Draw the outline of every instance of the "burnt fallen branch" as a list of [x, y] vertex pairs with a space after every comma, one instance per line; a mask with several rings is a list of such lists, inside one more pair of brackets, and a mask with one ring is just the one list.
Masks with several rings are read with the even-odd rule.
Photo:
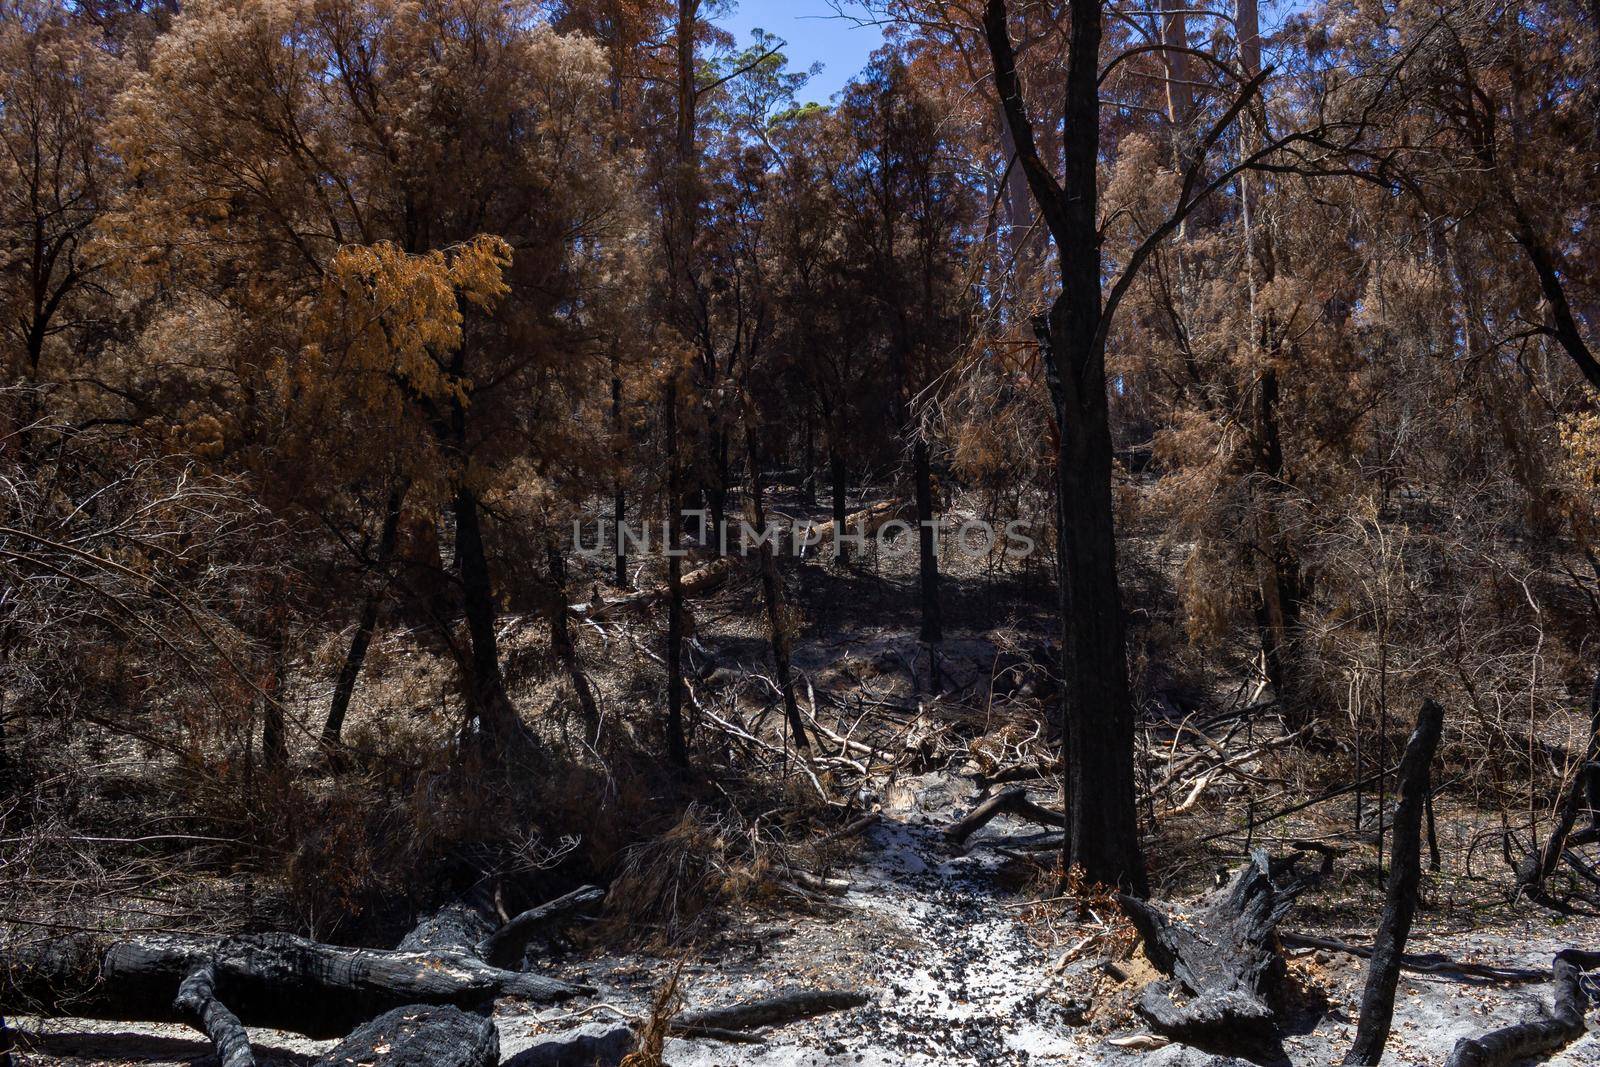
[[1552, 969], [1555, 991], [1552, 1007], [1545, 1017], [1504, 1027], [1475, 1038], [1465, 1038], [1458, 1041], [1445, 1067], [1496, 1067], [1552, 1052], [1579, 1038], [1586, 1032], [1585, 1015], [1589, 1001], [1583, 982], [1583, 972], [1600, 966], [1600, 953], [1568, 949], [1556, 954]]
[[689, 1035], [709, 1035], [712, 1031], [730, 1032], [770, 1026], [777, 1026], [823, 1014], [864, 1006], [870, 999], [867, 995], [850, 991], [814, 990], [794, 990], [758, 1000], [723, 1007], [683, 1013], [672, 1019], [671, 1032]]
[[959, 845], [1000, 814], [1008, 814], [1043, 825], [1059, 828], [1066, 827], [1066, 819], [1062, 813], [1044, 807], [1030, 800], [1025, 786], [1013, 786], [987, 798], [945, 830], [946, 838]]
[[215, 969], [208, 964], [188, 976], [180, 985], [174, 1006], [193, 1017], [191, 1021], [212, 1041], [221, 1067], [254, 1067], [255, 1061], [247, 1034], [242, 1023], [215, 995]]
[[1172, 918], [1141, 899], [1123, 894], [1117, 900], [1143, 939], [1145, 953], [1156, 967], [1172, 977], [1146, 985], [1135, 1008], [1158, 1032], [1191, 1043], [1246, 1043], [1275, 1038], [1276, 1024], [1269, 996], [1286, 971], [1273, 939], [1277, 923], [1312, 880], [1295, 873], [1295, 858], [1274, 862], [1259, 848], [1225, 891], [1212, 896], [1187, 919]]
[[[1400, 957], [1400, 969], [1429, 974], [1452, 974], [1488, 982], [1521, 983], [1548, 982], [1551, 978], [1551, 972], [1543, 969], [1490, 965], [1459, 961], [1437, 953], [1415, 954], [1408, 953]], [[1285, 947], [1319, 949], [1347, 954], [1366, 959], [1371, 957], [1374, 951], [1371, 946], [1354, 944], [1336, 939], [1287, 931], [1279, 931], [1279, 940]]]
[[528, 944], [555, 923], [604, 899], [606, 890], [588, 884], [558, 898], [518, 914], [493, 933], [479, 941], [476, 946], [476, 955], [493, 966], [514, 967], [520, 962]]

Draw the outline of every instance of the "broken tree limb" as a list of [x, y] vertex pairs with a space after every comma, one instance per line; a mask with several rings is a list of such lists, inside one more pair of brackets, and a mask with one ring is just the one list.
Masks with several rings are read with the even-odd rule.
[[974, 833], [1001, 814], [1009, 814], [1040, 824], [1060, 828], [1066, 825], [1065, 816], [1035, 803], [1029, 799], [1025, 786], [1013, 786], [987, 798], [945, 830], [945, 837], [956, 844], [963, 843]]
[[1295, 873], [1295, 858], [1274, 862], [1259, 848], [1225, 891], [1212, 896], [1188, 919], [1171, 918], [1137, 897], [1119, 893], [1118, 902], [1140, 934], [1149, 960], [1171, 978], [1146, 985], [1136, 1009], [1157, 1031], [1180, 1040], [1193, 1042], [1254, 1041], [1275, 1036], [1276, 1028], [1268, 996], [1284, 973], [1284, 963], [1276, 948], [1274, 936], [1277, 923], [1311, 881]]
[[1399, 798], [1393, 819], [1391, 867], [1385, 903], [1368, 967], [1355, 1040], [1343, 1062], [1348, 1065], [1378, 1065], [1391, 1029], [1395, 993], [1404, 950], [1414, 916], [1421, 878], [1421, 840], [1423, 812], [1430, 789], [1430, 767], [1443, 729], [1443, 708], [1430, 698], [1422, 702], [1416, 726], [1408, 742], [1400, 764]]
[[794, 990], [758, 1000], [722, 1007], [682, 1013], [671, 1021], [671, 1031], [691, 1035], [705, 1031], [743, 1031], [766, 1026], [777, 1026], [823, 1014], [864, 1006], [871, 1000], [866, 994], [840, 990]]
[[493, 1067], [500, 1062], [499, 1032], [491, 1018], [447, 1006], [417, 1004], [396, 1008], [361, 1026], [320, 1059], [314, 1067]]
[[599, 903], [605, 896], [605, 890], [593, 885], [586, 885], [546, 903], [520, 913], [494, 932], [478, 942], [476, 946], [476, 956], [494, 966], [512, 967], [518, 964], [529, 942], [554, 923], [586, 907]]
[[[643, 611], [656, 603], [668, 599], [669, 589], [666, 583], [617, 598], [594, 603], [573, 604], [568, 606], [569, 613], [588, 619], [599, 619], [627, 611]], [[727, 556], [715, 560], [684, 575], [679, 582], [683, 595], [690, 598], [705, 596], [721, 587], [732, 573], [733, 557]]]
[[[1545, 982], [1551, 980], [1551, 972], [1543, 969], [1490, 965], [1460, 961], [1436, 953], [1418, 954], [1401, 955], [1400, 965], [1403, 970], [1431, 974], [1451, 974], [1488, 981], [1510, 983], [1530, 983]], [[1279, 931], [1279, 940], [1285, 947], [1319, 949], [1347, 954], [1368, 960], [1374, 952], [1372, 946], [1359, 945], [1331, 938], [1304, 934], [1290, 931]]]
[[1589, 1002], [1583, 983], [1583, 971], [1600, 966], [1600, 953], [1565, 950], [1555, 955], [1552, 971], [1555, 988], [1553, 1005], [1545, 1017], [1494, 1030], [1479, 1037], [1459, 1039], [1445, 1067], [1497, 1067], [1555, 1051], [1586, 1033], [1585, 1015]]
[[85, 935], [56, 939], [15, 956], [0, 988], [0, 1004], [41, 1014], [164, 1021], [182, 1017], [173, 1007], [181, 982], [205, 966], [213, 967], [215, 994], [247, 1025], [273, 1027], [317, 1037], [336, 1037], [392, 1008], [416, 1004], [443, 1004], [466, 1008], [487, 1007], [500, 996], [519, 996], [537, 1003], [556, 1002], [589, 990], [551, 979], [492, 967], [472, 955], [456, 951], [419, 952], [333, 946], [288, 934], [265, 934], [215, 940], [164, 934], [109, 942]]
[[216, 976], [213, 966], [208, 964], [188, 976], [180, 985], [174, 1006], [192, 1017], [190, 1021], [211, 1040], [221, 1067], [255, 1067], [255, 1060], [244, 1025], [215, 995]]

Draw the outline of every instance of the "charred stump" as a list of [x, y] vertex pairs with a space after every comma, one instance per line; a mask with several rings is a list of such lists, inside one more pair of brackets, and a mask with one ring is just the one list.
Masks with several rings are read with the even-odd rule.
[[316, 1067], [492, 1067], [500, 1062], [498, 1030], [490, 1018], [447, 1006], [417, 1004], [391, 1010], [355, 1030], [317, 1062]]
[[1149, 960], [1171, 978], [1149, 984], [1135, 1007], [1157, 1032], [1198, 1045], [1251, 1044], [1277, 1040], [1277, 1027], [1270, 997], [1286, 971], [1274, 934], [1278, 922], [1289, 911], [1298, 895], [1316, 880], [1295, 872], [1296, 858], [1274, 862], [1259, 848], [1226, 889], [1203, 904], [1191, 918], [1177, 920], [1132, 895], [1119, 895], [1119, 903], [1140, 934]]

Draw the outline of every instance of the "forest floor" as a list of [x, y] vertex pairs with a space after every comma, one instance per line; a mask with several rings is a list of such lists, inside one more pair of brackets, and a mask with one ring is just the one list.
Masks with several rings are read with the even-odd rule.
[[[1217, 1055], [1152, 1037], [1131, 1011], [1137, 990], [1154, 975], [1112, 906], [1055, 896], [1050, 853], [1026, 851], [1039, 828], [1004, 814], [959, 846], [942, 830], [977, 801], [974, 759], [1041, 735], [1040, 702], [996, 692], [996, 664], [1050, 634], [1049, 584], [1036, 573], [993, 574], [952, 566], [944, 590], [948, 634], [936, 669], [915, 639], [915, 586], [907, 565], [883, 569], [875, 562], [844, 575], [808, 562], [786, 570], [792, 599], [805, 614], [794, 657], [813, 709], [824, 707], [838, 730], [878, 745], [884, 737], [920, 755], [853, 784], [856, 806], [881, 813], [875, 825], [835, 847], [824, 875], [850, 882], [842, 894], [797, 901], [769, 896], [718, 907], [668, 950], [618, 938], [614, 923], [576, 932], [541, 961], [547, 974], [597, 987], [598, 996], [535, 1012], [505, 1000], [497, 1012], [503, 1063], [516, 1063], [548, 1033], [646, 1015], [657, 990], [676, 971], [688, 1008], [716, 1006], [793, 988], [851, 989], [871, 997], [867, 1006], [772, 1030], [761, 1046], [669, 1039], [664, 1061], [677, 1067], [835, 1067], [1072, 1064], [1208, 1065]], [[1231, 833], [1262, 802], [1257, 785], [1270, 780], [1291, 797], [1306, 796], [1305, 757], [1285, 747], [1248, 762], [1180, 815], [1162, 818], [1149, 843], [1159, 898], [1193, 899], [1255, 846], [1286, 855], [1294, 838], [1333, 842], [1343, 850], [1332, 878], [1302, 898], [1283, 928], [1367, 944], [1380, 906], [1374, 834], [1354, 831], [1349, 795], [1248, 833]], [[1438, 829], [1445, 865], [1426, 879], [1426, 899], [1407, 951], [1437, 952], [1461, 961], [1546, 968], [1559, 948], [1600, 946], [1600, 920], [1504, 903], [1505, 868], [1487, 846], [1473, 858], [1495, 817], [1441, 797]], [[1458, 1038], [1519, 1020], [1548, 999], [1549, 987], [1406, 972], [1400, 982], [1387, 1064], [1441, 1064]], [[1282, 1047], [1251, 1062], [1302, 1065], [1339, 1063], [1353, 1036], [1365, 961], [1341, 952], [1289, 949], [1291, 992]], [[210, 1047], [198, 1033], [179, 1025], [17, 1018], [23, 1065], [211, 1064]], [[696, 649], [703, 675], [718, 664], [748, 676], [768, 670], [754, 574], [742, 574], [710, 602], [696, 606]], [[414, 688], [415, 656], [390, 650], [375, 656], [354, 717], [379, 715], [385, 692]], [[263, 1064], [308, 1064], [334, 1043], [256, 1029], [257, 1055]], [[1600, 1062], [1600, 1033], [1592, 1033], [1546, 1063], [1564, 1066]], [[594, 659], [597, 683], [610, 701], [626, 703], [629, 683]], [[507, 656], [545, 639], [509, 619]], [[1057, 787], [1041, 781], [1030, 789], [1039, 804], [1058, 805]], [[1148, 616], [1167, 609], [1151, 600], [1134, 606]]]

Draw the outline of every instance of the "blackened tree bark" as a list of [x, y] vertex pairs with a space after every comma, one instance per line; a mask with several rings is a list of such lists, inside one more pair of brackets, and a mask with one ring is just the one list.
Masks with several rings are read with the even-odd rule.
[[553, 542], [547, 545], [548, 576], [551, 588], [550, 619], [552, 648], [562, 664], [577, 697], [585, 723], [593, 740], [600, 721], [598, 706], [593, 689], [580, 661], [576, 642], [571, 631], [567, 607], [567, 561], [559, 546]]
[[463, 595], [463, 608], [470, 642], [469, 665], [469, 698], [480, 727], [501, 753], [511, 744], [525, 739], [525, 732], [506, 691], [499, 661], [496, 629], [497, 612], [483, 537], [478, 499], [475, 491], [464, 482], [456, 491], [453, 507], [456, 526], [456, 558]]
[[1036, 325], [1058, 425], [1057, 516], [1064, 579], [1060, 584], [1067, 735], [1068, 864], [1079, 866], [1090, 879], [1143, 895], [1146, 884], [1136, 820], [1134, 768], [1134, 717], [1125, 661], [1123, 617], [1118, 586], [1111, 479], [1113, 458], [1106, 387], [1097, 178], [1099, 143], [1098, 63], [1101, 40], [1101, 6], [1098, 0], [1072, 0], [1064, 113], [1064, 180], [1059, 185], [1039, 156], [1022, 95], [1009, 32], [1005, 0], [989, 0], [983, 20], [1001, 100], [1024, 173], [1057, 246], [1062, 293]]
[[791, 735], [797, 747], [804, 749], [809, 747], [809, 739], [798, 707], [792, 677], [789, 639], [784, 618], [783, 592], [771, 542], [765, 537], [766, 521], [759, 454], [750, 429], [753, 412], [746, 412], [746, 444], [753, 524], [759, 538], [759, 553], [764, 595], [768, 618], [770, 643], [774, 659], [776, 677]]
[[622, 532], [626, 514], [626, 502], [622, 476], [624, 464], [624, 429], [622, 419], [622, 407], [623, 385], [620, 370], [620, 355], [613, 349], [612, 359], [611, 412], [618, 472], [614, 482], [613, 517], [615, 542], [615, 562], [614, 584], [621, 588], [627, 588], [627, 555]]
[[919, 545], [919, 582], [921, 605], [921, 640], [932, 643], [942, 640], [942, 622], [939, 595], [939, 578], [931, 466], [928, 446], [925, 438], [919, 431], [913, 443], [913, 458]]
[[848, 551], [843, 542], [847, 512], [847, 468], [843, 444], [842, 414], [835, 410], [824, 393], [822, 397], [824, 419], [827, 425], [831, 507], [834, 535], [830, 553], [836, 562], [843, 563], [848, 559]]
[[1377, 1065], [1380, 1061], [1390, 1032], [1396, 985], [1417, 902], [1421, 876], [1421, 843], [1422, 821], [1430, 785], [1430, 766], [1443, 729], [1443, 708], [1431, 699], [1423, 701], [1415, 730], [1409, 740], [1399, 768], [1400, 794], [1392, 825], [1393, 837], [1391, 867], [1386, 899], [1367, 972], [1356, 1037], [1343, 1062], [1348, 1065]]
[[337, 679], [320, 739], [320, 746], [324, 752], [331, 752], [339, 747], [343, 723], [386, 596], [388, 576], [385, 572], [395, 551], [405, 491], [405, 486], [396, 486], [389, 494], [375, 558], [371, 561], [373, 573], [368, 576], [369, 588], [364, 596], [355, 634]]
[[674, 766], [687, 767], [688, 755], [682, 715], [684, 688], [682, 657], [684, 610], [680, 549], [681, 527], [677, 414], [677, 387], [675, 378], [667, 387], [665, 401], [665, 433], [668, 471], [667, 514], [668, 626], [666, 661], [668, 679], [668, 701], [666, 727], [668, 754]]

